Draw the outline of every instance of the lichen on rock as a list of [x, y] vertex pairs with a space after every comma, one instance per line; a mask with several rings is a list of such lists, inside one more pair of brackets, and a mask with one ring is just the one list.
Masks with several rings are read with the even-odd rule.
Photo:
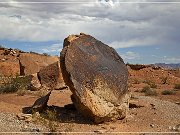
[[60, 60], [61, 64], [61, 69], [65, 83], [68, 85], [73, 94], [72, 96], [72, 100], [77, 110], [85, 116], [89, 117], [96, 123], [100, 123], [105, 121], [121, 119], [125, 117], [128, 109], [129, 96], [128, 91], [127, 85], [128, 75], [128, 71], [126, 66], [123, 60], [114, 49], [97, 40], [93, 37], [89, 35], [83, 34], [78, 35], [71, 35], [64, 40], [64, 47], [61, 53]]

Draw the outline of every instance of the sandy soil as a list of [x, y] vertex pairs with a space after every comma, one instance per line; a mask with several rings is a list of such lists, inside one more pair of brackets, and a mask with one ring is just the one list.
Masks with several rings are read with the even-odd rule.
[[[158, 99], [159, 98], [149, 97], [137, 94], [135, 91], [131, 100], [131, 104], [128, 116], [125, 119], [114, 122], [107, 122], [103, 124], [95, 125], [87, 118], [82, 117], [76, 110], [64, 108], [64, 105], [70, 104], [72, 103], [70, 98], [71, 92], [67, 90], [62, 91], [53, 91], [49, 101], [48, 105], [56, 111], [58, 116], [57, 119], [57, 124], [56, 131], [61, 132], [77, 132], [75, 133], [84, 132], [85, 134], [94, 133], [112, 133], [133, 132], [133, 134], [143, 132], [171, 132], [175, 133], [179, 130], [174, 127], [180, 123], [180, 106], [172, 102]], [[19, 96], [16, 94], [0, 94], [0, 112], [17, 114], [22, 112], [22, 108], [31, 106], [38, 97], [33, 95], [29, 95]]]

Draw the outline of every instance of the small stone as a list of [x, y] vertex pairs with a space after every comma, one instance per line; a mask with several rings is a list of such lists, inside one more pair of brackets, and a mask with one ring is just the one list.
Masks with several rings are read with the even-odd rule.
[[173, 127], [169, 126], [169, 130], [172, 130], [172, 128]]
[[4, 62], [6, 60], [7, 59], [2, 59], [0, 60]]
[[103, 129], [107, 129], [108, 128], [104, 126], [100, 127]]
[[150, 124], [150, 127], [154, 128], [156, 126], [154, 124]]
[[107, 131], [105, 130], [95, 130], [94, 132], [98, 134], [103, 134]]
[[139, 103], [140, 102], [130, 101], [129, 106], [129, 108], [140, 108], [145, 106]]
[[117, 128], [115, 127], [109, 127], [114, 130]]
[[39, 132], [41, 131], [37, 128], [33, 129], [32, 128], [32, 132]]
[[26, 120], [24, 121], [28, 123], [32, 121], [32, 117], [30, 117], [26, 119]]
[[32, 118], [32, 114], [25, 114], [21, 113], [17, 115], [18, 120], [24, 120]]
[[180, 132], [180, 124], [177, 125], [173, 127], [174, 131], [179, 132]]

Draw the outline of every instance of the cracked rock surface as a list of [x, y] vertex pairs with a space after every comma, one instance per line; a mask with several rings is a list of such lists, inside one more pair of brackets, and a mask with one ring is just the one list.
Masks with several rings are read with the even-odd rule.
[[71, 98], [77, 110], [82, 114], [92, 119], [96, 123], [101, 123], [105, 121], [120, 119], [125, 117], [129, 107], [128, 103], [129, 99], [128, 88], [127, 90], [128, 71], [125, 64], [123, 60], [114, 49], [97, 40], [92, 36], [81, 33], [80, 35], [71, 35], [64, 40], [64, 47], [61, 52], [60, 63], [62, 72], [65, 82], [69, 87], [73, 94]]

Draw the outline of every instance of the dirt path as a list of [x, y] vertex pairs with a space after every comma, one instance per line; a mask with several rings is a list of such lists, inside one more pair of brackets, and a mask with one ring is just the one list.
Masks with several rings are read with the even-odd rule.
[[[172, 128], [180, 123], [180, 106], [174, 103], [167, 101], [163, 101], [152, 97], [140, 96], [134, 97], [131, 101], [135, 106], [131, 106], [129, 113], [126, 119], [122, 120], [119, 120], [115, 122], [108, 122], [103, 124], [95, 125], [88, 119], [81, 116], [77, 111], [73, 110], [68, 110], [64, 108], [64, 105], [71, 104], [70, 96], [72, 92], [65, 90], [67, 91], [53, 91], [49, 101], [48, 105], [55, 108], [58, 113], [58, 125], [56, 130], [62, 132], [92, 132], [96, 133], [119, 132], [173, 132], [178, 129]], [[30, 95], [18, 96], [15, 94], [2, 94], [0, 97], [0, 127], [4, 127], [0, 131], [8, 132], [15, 131], [10, 125], [16, 125], [17, 121], [15, 114], [21, 113], [21, 108], [31, 106], [37, 98], [37, 96]], [[4, 118], [7, 113], [7, 117], [6, 122], [2, 122], [2, 118]], [[19, 132], [22, 129], [17, 126], [15, 129]], [[7, 121], [12, 116], [13, 120]], [[7, 122], [9, 123], [9, 126], [5, 126]], [[43, 129], [40, 130], [43, 131]]]

